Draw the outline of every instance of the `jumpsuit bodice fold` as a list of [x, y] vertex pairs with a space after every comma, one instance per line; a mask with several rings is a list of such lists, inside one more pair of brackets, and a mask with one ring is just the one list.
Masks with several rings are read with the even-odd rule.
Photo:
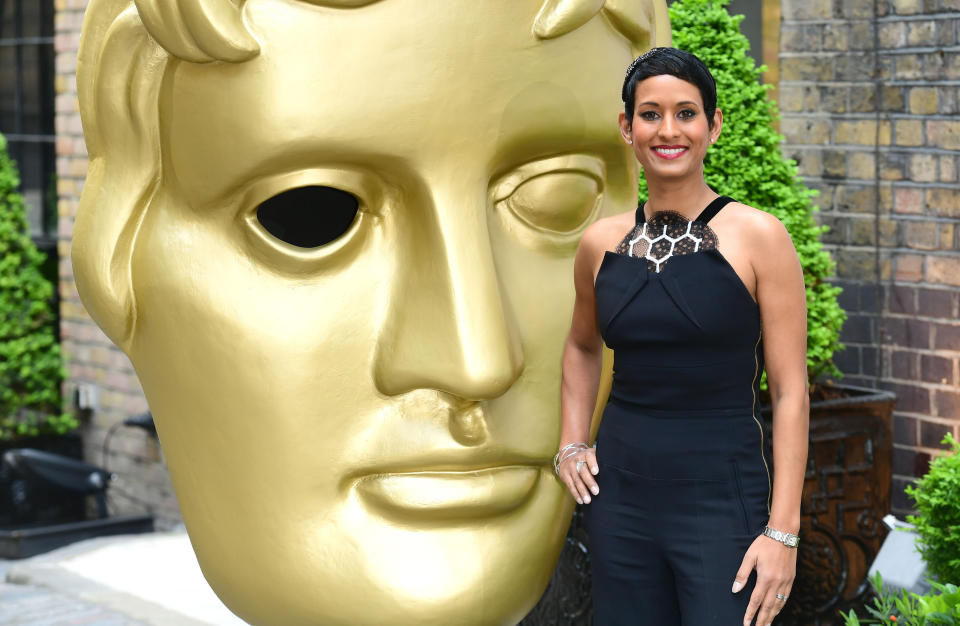
[[[662, 212], [646, 223], [642, 204], [637, 210], [636, 226], [619, 246], [627, 252], [606, 251], [595, 281], [598, 325], [606, 345], [614, 351], [614, 371], [611, 399], [651, 410], [667, 410], [754, 413], [762, 366], [760, 311], [742, 280], [715, 246], [682, 245], [699, 239], [703, 242], [714, 236], [708, 225], [709, 219], [732, 199], [721, 195], [691, 223], [674, 213], [661, 220]], [[647, 225], [645, 237], [634, 237], [646, 245], [646, 256], [631, 255], [629, 240]], [[689, 234], [693, 224], [699, 225], [700, 237]]]

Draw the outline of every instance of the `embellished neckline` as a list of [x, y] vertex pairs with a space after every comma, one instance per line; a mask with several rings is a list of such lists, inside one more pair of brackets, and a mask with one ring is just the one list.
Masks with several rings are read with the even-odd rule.
[[[716, 234], [707, 224], [698, 220], [689, 220], [678, 212], [669, 210], [656, 212], [650, 219], [638, 222], [621, 241], [615, 250], [617, 254], [647, 259], [648, 270], [659, 274], [668, 261], [675, 256], [693, 254], [701, 251], [718, 249], [718, 240]], [[638, 213], [638, 217], [643, 216], [642, 207]]]

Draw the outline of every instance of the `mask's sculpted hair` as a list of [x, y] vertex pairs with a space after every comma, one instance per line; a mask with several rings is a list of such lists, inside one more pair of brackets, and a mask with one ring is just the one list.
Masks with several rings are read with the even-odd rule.
[[[162, 179], [158, 105], [160, 86], [168, 63], [175, 59], [195, 63], [241, 63], [259, 55], [260, 46], [244, 17], [244, 0], [88, 0], [77, 63], [77, 89], [90, 166], [75, 225], [72, 250], [75, 279], [84, 305], [108, 336], [123, 349], [130, 344], [139, 321], [132, 281], [132, 259], [140, 227]], [[653, 45], [670, 45], [669, 19], [665, 0], [545, 0], [530, 27], [535, 38], [544, 41], [572, 32], [599, 16], [611, 35], [622, 34], [636, 55]], [[296, 0], [331, 9], [354, 10], [388, 0]]]
[[[259, 54], [259, 46], [243, 22], [242, 15], [243, 0], [133, 0], [145, 27], [159, 44], [171, 54], [183, 60], [199, 63], [215, 61], [243, 62]], [[380, 0], [299, 0], [315, 5], [336, 8], [355, 8], [375, 3]]]
[[[242, 6], [245, 0], [133, 0], [145, 27], [156, 41], [170, 54], [186, 61], [201, 63], [216, 61], [243, 62], [257, 55], [259, 51], [258, 43], [242, 21]], [[575, 30], [601, 12], [616, 30], [628, 38], [635, 53], [652, 45], [667, 45], [670, 41], [659, 41], [664, 35], [667, 18], [664, 2], [657, 0], [545, 0], [533, 23], [533, 32], [539, 39], [551, 39]], [[314, 5], [343, 9], [363, 7], [383, 0], [300, 0]]]

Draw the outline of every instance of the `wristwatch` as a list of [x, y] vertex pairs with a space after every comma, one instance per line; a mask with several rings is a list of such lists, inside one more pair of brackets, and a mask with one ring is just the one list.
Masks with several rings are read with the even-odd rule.
[[784, 544], [786, 547], [797, 548], [799, 543], [799, 539], [798, 535], [789, 533], [774, 529], [768, 526], [764, 526], [762, 534]]

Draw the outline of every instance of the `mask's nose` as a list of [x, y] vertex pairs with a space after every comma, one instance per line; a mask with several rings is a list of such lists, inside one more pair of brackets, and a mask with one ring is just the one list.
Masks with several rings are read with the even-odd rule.
[[375, 382], [382, 394], [395, 395], [422, 388], [440, 390], [467, 400], [484, 400], [503, 395], [518, 378], [523, 368], [523, 356], [519, 334], [505, 305], [490, 243], [483, 188], [468, 201], [434, 194], [419, 206], [400, 209], [394, 223], [396, 269], [385, 324], [375, 357]]

